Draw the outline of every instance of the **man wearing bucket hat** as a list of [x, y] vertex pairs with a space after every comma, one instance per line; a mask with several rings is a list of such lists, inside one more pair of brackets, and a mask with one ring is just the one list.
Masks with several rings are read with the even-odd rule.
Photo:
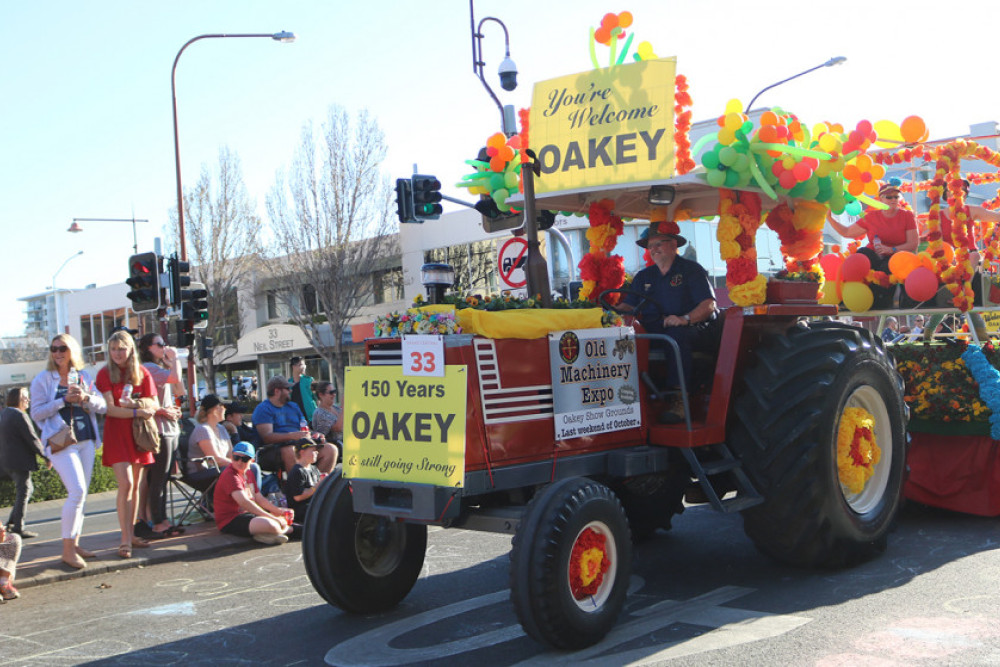
[[[687, 243], [676, 222], [667, 220], [665, 210], [656, 210], [650, 216], [651, 223], [638, 240], [637, 245], [648, 250], [653, 263], [636, 274], [630, 287], [633, 293], [624, 295], [623, 308], [635, 310], [643, 298], [659, 306], [659, 310], [648, 304], [642, 304], [636, 313], [647, 332], [665, 334], [676, 341], [680, 349], [686, 386], [690, 386], [691, 374], [691, 344], [700, 331], [696, 325], [713, 320], [716, 314], [716, 303], [714, 291], [704, 268], [696, 262], [679, 256], [678, 249]], [[668, 364], [667, 386], [680, 387], [679, 376], [675, 364]], [[671, 412], [674, 417], [663, 416], [665, 421], [679, 421], [683, 418], [680, 406], [675, 406]]]
[[239, 442], [233, 448], [232, 463], [224, 469], [216, 484], [214, 492], [214, 514], [217, 527], [223, 532], [248, 537], [265, 544], [279, 545], [286, 543], [293, 529], [286, 519], [283, 509], [276, 506], [266, 499], [248, 479], [248, 470], [256, 455], [255, 448], [249, 442]]

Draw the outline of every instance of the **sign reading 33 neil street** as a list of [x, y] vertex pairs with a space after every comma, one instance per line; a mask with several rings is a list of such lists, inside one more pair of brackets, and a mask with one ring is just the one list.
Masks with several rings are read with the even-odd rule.
[[401, 366], [362, 366], [345, 368], [344, 477], [418, 483], [461, 488], [463, 484], [466, 424], [466, 370], [464, 366], [447, 366], [444, 377], [404, 375]]

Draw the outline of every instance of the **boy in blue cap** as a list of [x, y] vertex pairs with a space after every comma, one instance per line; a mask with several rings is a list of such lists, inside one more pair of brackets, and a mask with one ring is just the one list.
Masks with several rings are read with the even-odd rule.
[[285, 519], [284, 511], [267, 500], [250, 480], [248, 472], [256, 453], [252, 444], [242, 441], [233, 446], [232, 463], [223, 470], [216, 484], [214, 492], [214, 513], [217, 526], [222, 532], [248, 537], [265, 544], [279, 545], [287, 542], [293, 527]]

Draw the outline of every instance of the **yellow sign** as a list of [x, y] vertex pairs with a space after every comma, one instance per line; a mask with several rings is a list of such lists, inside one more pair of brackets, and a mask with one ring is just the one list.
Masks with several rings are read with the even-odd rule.
[[985, 323], [986, 327], [989, 332], [997, 332], [1000, 328], [1000, 312], [996, 311], [979, 312]]
[[429, 484], [461, 488], [464, 482], [467, 373], [465, 366], [447, 366], [444, 378], [404, 375], [400, 366], [362, 366], [345, 368], [344, 477]]
[[538, 83], [534, 88], [529, 123], [529, 143], [541, 163], [542, 176], [536, 182], [536, 192], [543, 193], [599, 186], [665, 179], [674, 175], [674, 130], [675, 58], [663, 58], [586, 72]]

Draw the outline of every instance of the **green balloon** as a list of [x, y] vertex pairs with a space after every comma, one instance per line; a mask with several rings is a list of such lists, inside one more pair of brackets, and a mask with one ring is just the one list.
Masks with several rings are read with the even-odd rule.
[[719, 165], [719, 154], [715, 151], [706, 152], [702, 157], [702, 163], [705, 168], [709, 170], [716, 170]]
[[716, 187], [723, 187], [726, 180], [726, 173], [717, 169], [713, 169], [706, 172], [706, 179], [709, 185]]
[[729, 169], [724, 172], [725, 174], [725, 178], [724, 182], [726, 187], [735, 187], [739, 182], [740, 176], [739, 172], [732, 169]]
[[720, 163], [726, 166], [732, 166], [739, 155], [732, 147], [723, 147], [719, 152], [719, 159]]

